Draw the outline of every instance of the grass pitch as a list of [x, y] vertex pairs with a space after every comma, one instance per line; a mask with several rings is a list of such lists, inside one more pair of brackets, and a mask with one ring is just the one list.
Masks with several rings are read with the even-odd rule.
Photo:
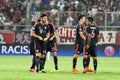
[[[98, 57], [98, 70], [97, 74], [91, 73], [82, 74], [83, 69], [82, 64], [82, 57], [79, 57], [77, 64], [77, 69], [81, 70], [80, 71], [79, 73], [73, 73], [71, 72], [72, 68], [72, 55], [71, 57], [63, 56], [58, 56], [59, 64], [59, 72], [50, 72], [53, 68], [54, 70], [54, 66], [52, 57], [51, 56], [50, 61], [46, 60], [45, 71], [48, 73], [33, 73], [29, 72], [29, 69], [31, 65], [32, 56], [0, 56], [0, 80], [120, 80], [120, 58], [118, 57]], [[93, 68], [93, 64], [92, 59], [91, 57], [90, 67]]]

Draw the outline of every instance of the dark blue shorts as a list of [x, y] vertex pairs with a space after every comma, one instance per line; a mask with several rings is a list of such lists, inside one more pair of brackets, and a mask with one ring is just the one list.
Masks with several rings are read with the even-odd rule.
[[54, 52], [58, 51], [57, 50], [57, 45], [56, 41], [48, 41], [47, 44], [47, 51]]
[[96, 57], [97, 55], [96, 49], [96, 45], [91, 45], [89, 49], [88, 50], [88, 54], [93, 57]]
[[47, 44], [47, 42], [45, 41], [37, 41], [36, 39], [36, 53], [38, 53], [45, 54], [47, 50], [46, 48]]
[[83, 49], [84, 45], [78, 44], [79, 43], [75, 44], [75, 54], [79, 54], [83, 53]]

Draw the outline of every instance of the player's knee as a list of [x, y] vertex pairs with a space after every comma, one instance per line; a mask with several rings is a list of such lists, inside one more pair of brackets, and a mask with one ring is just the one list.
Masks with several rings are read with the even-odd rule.
[[78, 57], [77, 53], [76, 55], [75, 53], [74, 58], [77, 59]]
[[39, 64], [40, 62], [40, 57], [36, 56], [35, 61], [36, 64]]
[[86, 59], [87, 59], [87, 55], [84, 55], [83, 58]]
[[42, 54], [37, 52], [36, 55], [36, 56], [40, 57], [41, 55]]
[[52, 52], [56, 52], [57, 50], [57, 48], [52, 48]]
[[93, 60], [97, 60], [97, 57], [93, 57]]
[[53, 51], [52, 54], [53, 57], [56, 56], [56, 52]]
[[44, 58], [46, 55], [45, 54], [41, 54], [41, 58]]

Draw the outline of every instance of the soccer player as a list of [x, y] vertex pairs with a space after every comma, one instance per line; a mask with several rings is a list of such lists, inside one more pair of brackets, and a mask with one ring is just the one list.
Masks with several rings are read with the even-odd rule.
[[48, 51], [52, 52], [53, 60], [54, 60], [55, 70], [52, 71], [57, 71], [58, 69], [58, 63], [57, 52], [56, 54], [57, 49], [56, 36], [58, 35], [58, 31], [59, 30], [55, 29], [55, 26], [47, 21], [46, 24], [48, 25], [50, 32], [50, 36], [47, 43], [47, 52], [50, 52]]
[[[33, 55], [32, 64], [29, 71], [32, 72], [36, 72], [35, 67], [35, 41], [33, 36], [31, 36], [30, 43], [29, 48], [30, 46], [30, 55]], [[36, 21], [33, 27], [35, 27], [39, 22], [40, 24], [40, 20], [39, 20], [37, 21]], [[32, 33], [32, 29], [31, 28], [31, 32], [30, 35]]]
[[73, 67], [72, 72], [78, 72], [80, 71], [76, 69], [76, 65], [78, 57], [80, 53], [83, 53], [83, 49], [86, 38], [84, 35], [84, 28], [83, 24], [85, 21], [85, 16], [84, 15], [80, 15], [78, 18], [79, 22], [76, 27], [76, 35], [75, 46], [75, 50], [73, 58]]
[[[84, 54], [88, 56], [91, 55], [89, 56], [93, 57], [94, 73], [96, 73], [97, 69], [97, 59], [96, 46], [97, 41], [98, 43], [99, 35], [99, 28], [97, 27], [93, 24], [93, 18], [89, 17], [86, 19], [86, 23], [88, 26], [87, 31], [88, 35], [87, 40], [88, 40], [85, 47], [85, 53]], [[84, 64], [85, 68], [83, 72], [84, 73], [86, 73], [86, 65], [90, 64], [88, 62], [84, 62], [88, 64]]]
[[37, 68], [36, 72], [37, 70], [37, 72], [41, 71], [42, 73], [46, 73], [43, 69], [44, 63], [44, 59], [46, 52], [46, 42], [48, 39], [50, 35], [48, 27], [45, 23], [46, 22], [48, 17], [47, 16], [46, 14], [42, 14], [40, 19], [41, 19], [40, 23], [38, 24], [33, 28], [32, 35], [35, 39], [36, 46], [36, 50], [35, 53], [36, 51], [36, 56], [35, 60]]
[[29, 71], [32, 72], [36, 72], [35, 67], [35, 52], [34, 41], [34, 37], [31, 36], [31, 39], [29, 47], [30, 47], [30, 55], [33, 55], [32, 64]]

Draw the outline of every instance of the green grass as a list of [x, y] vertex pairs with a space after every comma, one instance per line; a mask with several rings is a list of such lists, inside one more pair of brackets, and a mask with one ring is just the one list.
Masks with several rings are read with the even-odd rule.
[[[28, 71], [30, 67], [31, 63], [32, 56], [0, 56], [0, 80], [120, 80], [120, 58], [118, 57], [98, 57], [98, 72], [97, 74], [91, 73], [82, 74], [83, 67], [82, 66], [82, 57], [79, 57], [77, 65], [77, 69], [81, 70], [80, 71], [79, 73], [73, 73], [71, 72], [72, 66], [72, 57], [70, 57], [58, 56], [59, 62], [59, 72], [50, 72], [53, 68], [54, 70], [54, 66], [52, 58], [52, 56], [49, 62], [48, 59], [45, 66], [45, 70], [48, 72], [44, 74], [42, 73], [32, 73]], [[92, 57], [91, 60], [90, 67], [93, 68], [92, 63]]]

